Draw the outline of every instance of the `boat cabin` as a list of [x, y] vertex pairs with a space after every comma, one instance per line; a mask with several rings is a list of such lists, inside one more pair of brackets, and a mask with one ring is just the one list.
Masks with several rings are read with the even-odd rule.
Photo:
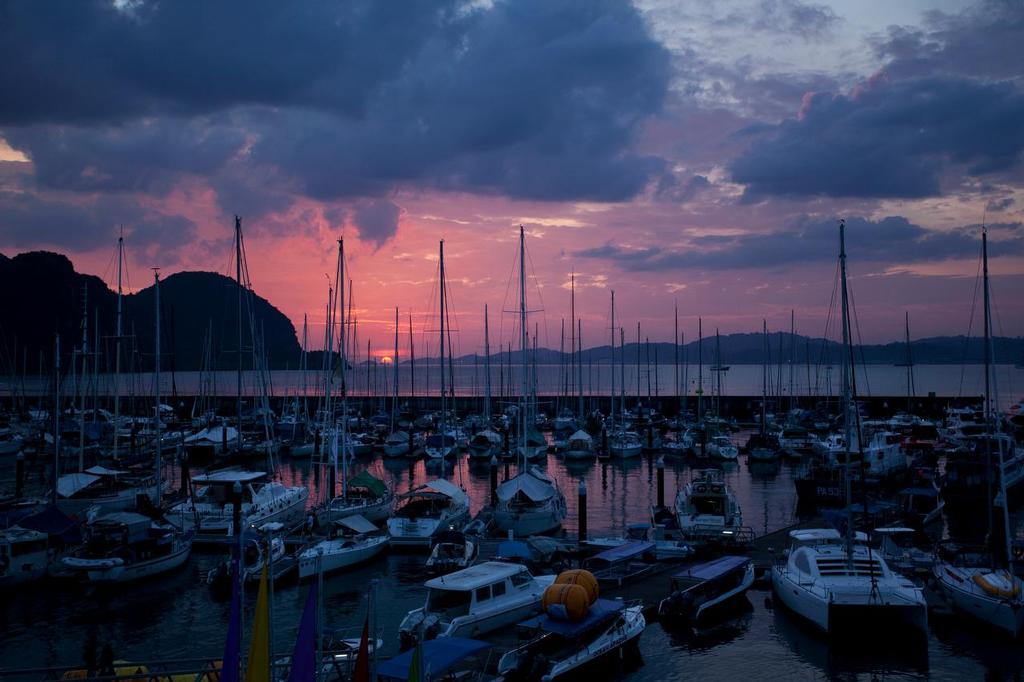
[[251, 503], [256, 496], [259, 490], [267, 481], [267, 474], [264, 472], [228, 470], [197, 475], [192, 477], [193, 495], [196, 500], [219, 507], [234, 503], [234, 485], [237, 481], [242, 487], [242, 504]]
[[439, 616], [443, 622], [475, 612], [490, 601], [500, 599], [526, 590], [534, 585], [534, 578], [525, 566], [517, 564], [501, 562], [487, 562], [427, 581], [425, 585], [428, 589], [425, 611]]

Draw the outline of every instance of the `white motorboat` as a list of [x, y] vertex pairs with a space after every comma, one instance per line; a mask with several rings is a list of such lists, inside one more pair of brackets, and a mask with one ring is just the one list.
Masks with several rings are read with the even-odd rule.
[[489, 460], [491, 457], [500, 456], [502, 448], [502, 437], [496, 432], [490, 429], [485, 429], [478, 432], [468, 442], [469, 456], [474, 459]]
[[130, 512], [119, 512], [103, 516], [83, 526], [84, 544], [79, 552], [62, 560], [63, 566], [95, 583], [119, 583], [146, 578], [178, 568], [188, 560], [192, 545], [192, 534], [180, 532], [169, 525], [156, 522], [146, 516]]
[[277, 481], [266, 481], [267, 475], [263, 472], [231, 470], [222, 470], [192, 477], [192, 496], [170, 507], [166, 518], [173, 524], [185, 530], [193, 530], [205, 534], [229, 535], [233, 532], [234, 484], [239, 483], [241, 490], [241, 514], [243, 526], [260, 526], [269, 522], [281, 522], [288, 529], [301, 523], [309, 493], [304, 486], [287, 487]]
[[593, 439], [590, 434], [581, 429], [569, 436], [567, 440], [564, 455], [565, 459], [580, 460], [589, 460], [593, 459], [595, 455], [595, 451]]
[[49, 541], [47, 534], [34, 530], [14, 526], [0, 531], [0, 587], [35, 581], [46, 576], [50, 562]]
[[[538, 679], [546, 682], [567, 677], [585, 665], [594, 663], [607, 656], [615, 656], [625, 646], [635, 642], [647, 627], [641, 605], [627, 605], [619, 600], [597, 599], [589, 608], [585, 617], [581, 621], [560, 620], [546, 614], [520, 624], [520, 629], [531, 630], [539, 633], [526, 644], [503, 655], [498, 661], [498, 672], [505, 680], [522, 679]], [[597, 676], [603, 679], [610, 679], [609, 670]]]
[[469, 567], [476, 560], [478, 552], [478, 546], [462, 532], [451, 530], [439, 533], [435, 538], [435, 543], [425, 565], [428, 571], [435, 574], [446, 574]]
[[374, 523], [381, 523], [391, 516], [394, 506], [394, 495], [383, 481], [364, 470], [364, 471], [347, 480], [344, 494], [330, 500], [317, 514], [317, 519], [321, 526], [328, 526], [346, 517], [359, 515]]
[[486, 562], [425, 582], [428, 592], [424, 607], [410, 611], [400, 623], [400, 637], [404, 648], [412, 646], [421, 634], [426, 640], [441, 637], [477, 637], [514, 624], [531, 615], [539, 612], [544, 589], [554, 581], [554, 576], [533, 577], [526, 567], [518, 564], [501, 562]]
[[627, 458], [639, 456], [642, 453], [643, 445], [638, 434], [631, 431], [618, 431], [609, 438], [609, 453], [612, 457], [623, 458]]
[[342, 518], [337, 525], [342, 531], [342, 536], [325, 539], [302, 551], [298, 557], [299, 578], [303, 579], [322, 574], [332, 573], [367, 561], [379, 555], [388, 548], [388, 536], [380, 533], [378, 528], [362, 516], [355, 515]]
[[670, 595], [659, 603], [658, 614], [662, 622], [673, 620], [695, 622], [731, 601], [742, 597], [755, 581], [754, 565], [748, 557], [738, 556], [725, 556], [717, 559], [692, 566], [674, 575], [671, 580]]
[[714, 436], [706, 443], [706, 452], [709, 457], [721, 460], [730, 461], [738, 459], [739, 453], [738, 447], [726, 436]]
[[510, 532], [519, 537], [548, 533], [559, 528], [566, 517], [567, 510], [565, 497], [553, 480], [535, 467], [531, 466], [498, 486], [496, 491], [497, 503], [493, 511], [493, 521], [495, 528], [503, 534]]
[[721, 471], [714, 469], [694, 471], [691, 480], [677, 495], [675, 502], [676, 516], [680, 532], [684, 538], [692, 539], [725, 540], [731, 538], [738, 538], [743, 533], [742, 512], [737, 498], [725, 482]]
[[858, 626], [861, 633], [890, 626], [910, 628], [923, 635], [927, 633], [927, 604], [921, 589], [908, 579], [891, 571], [879, 552], [852, 540], [845, 541], [835, 529], [804, 529], [789, 532], [791, 545], [782, 560], [772, 568], [771, 575], [774, 594], [789, 609], [823, 631], [831, 634], [844, 628]]
[[469, 519], [470, 500], [465, 490], [444, 479], [436, 479], [398, 497], [399, 507], [392, 518], [387, 523], [392, 545], [427, 548], [431, 547], [432, 539], [438, 532], [452, 528], [461, 528]]
[[383, 454], [387, 457], [404, 457], [409, 455], [411, 438], [406, 431], [392, 431], [386, 438], [383, 445]]

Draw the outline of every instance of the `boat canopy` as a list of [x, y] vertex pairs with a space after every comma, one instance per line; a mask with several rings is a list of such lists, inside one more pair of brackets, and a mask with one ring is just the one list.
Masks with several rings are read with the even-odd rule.
[[337, 521], [337, 523], [344, 526], [357, 533], [370, 533], [375, 532], [379, 529], [362, 515], [356, 514], [355, 515], [347, 516]]
[[70, 473], [59, 477], [57, 483], [57, 489], [58, 495], [65, 498], [69, 498], [88, 487], [100, 479], [101, 477], [85, 473]]
[[535, 502], [543, 502], [555, 496], [556, 491], [549, 480], [540, 478], [531, 471], [520, 474], [506, 481], [497, 487], [496, 492], [499, 499], [503, 501], [508, 501], [518, 496], [523, 496]]
[[529, 574], [525, 567], [511, 563], [488, 561], [446, 575], [431, 579], [424, 583], [428, 589], [455, 590], [472, 590], [498, 582], [517, 574], [522, 573]]
[[594, 442], [592, 436], [583, 429], [578, 430], [569, 437], [568, 441], [584, 441], [590, 443]]
[[742, 556], [724, 556], [717, 559], [692, 566], [688, 569], [675, 574], [673, 578], [690, 579], [708, 581], [717, 579], [733, 570], [749, 563], [749, 558]]
[[496, 556], [508, 559], [515, 559], [530, 560], [534, 559], [534, 554], [530, 546], [526, 542], [514, 540], [507, 540], [499, 543]]
[[97, 476], [117, 476], [130, 474], [130, 472], [122, 470], [109, 469], [109, 468], [97, 465], [85, 470], [85, 473]]
[[[423, 642], [419, 645], [423, 670], [429, 671], [431, 678], [436, 678], [461, 661], [492, 645], [478, 640], [453, 637], [444, 637]], [[410, 679], [412, 660], [416, 649], [414, 648], [379, 664], [377, 670], [378, 676], [400, 680]]]
[[577, 637], [608, 621], [624, 609], [624, 603], [619, 600], [611, 600], [598, 598], [589, 608], [584, 618], [577, 622], [552, 618], [546, 615], [539, 616], [523, 622], [522, 626], [531, 629], [539, 628], [547, 632], [568, 638]]
[[384, 496], [387, 490], [385, 483], [365, 470], [349, 479], [348, 484], [349, 487], [365, 488], [378, 497]]
[[220, 443], [226, 440], [230, 442], [236, 441], [238, 437], [238, 432], [234, 427], [219, 425], [205, 428], [198, 432], [184, 439], [185, 444], [210, 443]]
[[646, 553], [651, 552], [656, 548], [656, 543], [647, 541], [633, 541], [624, 543], [595, 555], [586, 560], [587, 564], [592, 566], [601, 567], [608, 566], [633, 559]]
[[468, 503], [468, 498], [464, 490], [452, 483], [444, 479], [437, 479], [420, 486], [405, 494], [404, 497], [413, 497], [419, 495], [426, 495], [435, 494], [447, 497], [458, 503]]
[[17, 522], [20, 527], [56, 536], [67, 542], [76, 542], [80, 540], [79, 523], [54, 506], [48, 506], [40, 511], [22, 518]]
[[237, 481], [243, 484], [250, 483], [260, 480], [266, 477], [266, 472], [231, 470], [222, 470], [203, 474], [196, 475], [192, 477], [192, 482], [200, 484], [233, 484]]

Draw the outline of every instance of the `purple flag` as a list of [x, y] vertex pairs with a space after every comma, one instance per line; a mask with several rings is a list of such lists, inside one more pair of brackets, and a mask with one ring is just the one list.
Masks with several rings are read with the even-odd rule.
[[315, 582], [309, 591], [300, 623], [291, 662], [288, 682], [314, 682], [316, 675], [316, 657], [317, 617], [317, 586]]
[[241, 602], [240, 581], [238, 560], [236, 556], [232, 561], [232, 592], [229, 623], [223, 658], [222, 670], [220, 682], [239, 682], [240, 678], [241, 613]]

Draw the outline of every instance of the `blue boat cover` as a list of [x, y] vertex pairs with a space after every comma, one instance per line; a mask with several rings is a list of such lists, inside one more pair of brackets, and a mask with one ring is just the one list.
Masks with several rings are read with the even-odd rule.
[[921, 487], [912, 487], [900, 491], [901, 496], [906, 494], [930, 497], [937, 497], [938, 491], [933, 488]]
[[[421, 646], [423, 663], [423, 670], [427, 671], [431, 678], [440, 675], [462, 660], [491, 645], [482, 641], [465, 638], [446, 637], [423, 642]], [[413, 656], [415, 649], [411, 649], [380, 664], [377, 670], [378, 676], [401, 680], [408, 680]]]
[[710, 561], [694, 565], [688, 569], [675, 574], [675, 578], [683, 578], [703, 580], [712, 580], [718, 578], [739, 567], [749, 563], [749, 558], [742, 556], [723, 556], [723, 557]]
[[34, 514], [22, 518], [17, 522], [21, 527], [61, 538], [64, 542], [75, 542], [80, 541], [79, 523], [54, 506], [49, 506]]
[[521, 626], [532, 629], [540, 628], [547, 632], [569, 638], [578, 636], [609, 620], [624, 609], [623, 601], [602, 599], [599, 598], [590, 606], [584, 619], [578, 622], [556, 619], [543, 615], [522, 622]]
[[526, 542], [511, 540], [507, 540], [499, 543], [496, 556], [507, 558], [516, 558], [528, 560], [533, 559], [533, 553], [530, 547]]
[[594, 562], [612, 564], [637, 557], [645, 553], [653, 551], [656, 547], [655, 543], [646, 541], [631, 541], [599, 553], [588, 559], [587, 562]]

